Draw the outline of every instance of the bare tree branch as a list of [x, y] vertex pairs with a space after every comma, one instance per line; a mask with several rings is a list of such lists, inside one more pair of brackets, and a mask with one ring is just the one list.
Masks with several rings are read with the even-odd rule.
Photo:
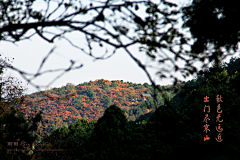
[[[111, 0], [103, 1], [90, 1], [88, 5], [83, 5], [81, 1], [72, 3], [62, 0], [53, 2], [54, 1], [46, 0], [46, 7], [39, 11], [35, 10], [32, 6], [32, 2], [24, 2], [18, 11], [9, 12], [9, 8], [19, 8], [15, 1], [11, 1], [10, 6], [0, 3], [1, 10], [0, 13], [4, 18], [0, 19], [0, 40], [7, 41], [15, 43], [25, 39], [29, 39], [36, 34], [49, 43], [54, 43], [57, 38], [63, 38], [73, 46], [96, 60], [109, 58], [115, 54], [119, 49], [123, 48], [136, 63], [144, 70], [154, 87], [156, 86], [146, 68], [153, 65], [144, 65], [135, 57], [131, 53], [128, 47], [139, 46], [139, 52], [145, 52], [153, 61], [161, 63], [169, 61], [173, 64], [175, 71], [186, 72], [184, 77], [197, 72], [196, 68], [192, 64], [198, 60], [202, 61], [206, 59], [212, 60], [220, 58], [210, 46], [201, 54], [194, 53], [184, 48], [184, 46], [192, 47], [191, 37], [187, 37], [174, 26], [179, 23], [176, 16], [180, 14], [180, 9], [176, 9], [176, 5], [168, 6], [163, 1], [159, 0], [159, 3], [147, 0], [137, 1], [115, 1]], [[64, 71], [58, 77], [73, 69], [82, 68], [82, 63], [80, 66], [73, 68], [75, 62], [71, 61], [69, 68], [56, 70], [50, 70], [39, 73], [42, 67], [49, 56], [54, 51], [52, 50], [42, 61], [36, 74], [30, 74], [25, 72], [12, 66], [7, 67], [18, 72], [25, 80], [32, 84], [31, 81], [42, 74], [57, 71]], [[83, 47], [77, 45], [65, 35], [75, 32], [83, 34], [87, 43], [88, 51], [84, 50]], [[105, 51], [104, 55], [100, 56], [95, 56], [93, 52], [93, 43], [98, 43]], [[179, 58], [185, 62], [185, 67], [181, 68], [174, 62]], [[166, 77], [163, 73], [169, 69], [162, 68], [157, 72], [162, 79]], [[45, 31], [51, 27], [59, 29], [60, 33]], [[104, 57], [108, 52], [108, 46], [114, 48], [110, 56]], [[140, 15], [137, 8], [144, 9], [145, 15]], [[52, 3], [58, 4], [50, 11]], [[29, 36], [27, 33], [33, 29], [33, 34]], [[174, 61], [169, 55], [172, 54], [176, 57]], [[26, 75], [34, 76], [31, 78], [26, 78]], [[170, 77], [177, 80], [172, 74]], [[89, 5], [92, 2], [97, 5]], [[184, 59], [183, 55], [189, 57]], [[166, 49], [170, 53], [165, 53]], [[46, 35], [51, 34], [50, 38]], [[164, 8], [159, 6], [163, 4]], [[224, 57], [234, 54], [228, 54]], [[62, 12], [61, 8], [65, 8]], [[178, 47], [177, 51], [174, 47]], [[56, 14], [55, 18], [52, 17]], [[207, 64], [202, 65], [206, 66]]]

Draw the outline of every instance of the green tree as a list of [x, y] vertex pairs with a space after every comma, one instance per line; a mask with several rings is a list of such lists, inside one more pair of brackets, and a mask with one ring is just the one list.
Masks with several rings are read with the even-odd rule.
[[146, 88], [150, 87], [151, 86], [147, 83], [145, 83], [142, 85]]
[[144, 112], [147, 108], [148, 108], [146, 103], [143, 101], [140, 107]]
[[148, 123], [144, 120], [143, 119], [142, 124], [145, 124]]
[[136, 96], [129, 93], [127, 93], [127, 96], [130, 102], [133, 98], [134, 100]]
[[[181, 114], [171, 107], [171, 106], [164, 105], [162, 106], [157, 108], [155, 112], [153, 113], [149, 119], [148, 123], [146, 125], [148, 133], [148, 140], [151, 144], [152, 148], [149, 153], [152, 157], [156, 157], [157, 156], [162, 158], [160, 159], [172, 159], [174, 158], [172, 157], [178, 155], [180, 157], [181, 157], [178, 152], [176, 152], [177, 147], [181, 144], [180, 139], [180, 135], [182, 135], [182, 131], [181, 127], [182, 125], [181, 118]], [[173, 131], [178, 131], [178, 133], [177, 134]]]
[[113, 83], [109, 86], [113, 87], [117, 87], [119, 85], [115, 82], [111, 82]]
[[127, 113], [129, 112], [129, 107], [124, 107], [122, 110]]
[[[66, 139], [68, 138], [70, 131], [67, 127], [66, 125], [63, 126], [53, 131], [50, 136], [46, 138], [43, 142], [43, 144], [47, 145], [51, 144], [51, 145], [54, 149], [64, 149], [60, 152], [57, 152], [57, 156], [55, 152], [43, 152], [39, 154], [38, 155], [38, 156], [41, 155], [41, 157], [47, 157], [44, 159], [51, 159], [55, 157], [61, 158], [66, 156], [67, 155], [67, 151], [65, 149], [67, 148], [66, 143]], [[40, 146], [37, 149], [43, 148]]]
[[66, 143], [67, 148], [70, 152], [72, 154], [68, 154], [71, 155], [75, 156], [71, 158], [80, 158], [80, 160], [82, 156], [87, 153], [85, 147], [86, 149], [85, 144], [86, 146], [90, 137], [96, 124], [96, 120], [94, 120], [88, 123], [89, 122], [85, 119], [80, 119], [82, 120], [78, 120], [75, 124], [72, 124], [69, 128], [71, 132], [70, 136], [67, 138]]
[[106, 108], [110, 106], [112, 103], [112, 98], [106, 95], [103, 95], [100, 101], [102, 103], [104, 103], [104, 107]]
[[109, 85], [102, 85], [102, 87], [104, 90], [109, 88]]
[[154, 108], [154, 102], [152, 97], [148, 97], [146, 98], [147, 100], [145, 103], [147, 104], [147, 108], [150, 109], [150, 108]]
[[81, 99], [79, 99], [75, 101], [74, 104], [75, 108], [79, 110], [81, 109]]
[[156, 99], [158, 105], [163, 104], [164, 104], [164, 102], [163, 98], [160, 93], [158, 93]]
[[[61, 159], [68, 159], [79, 158], [83, 157], [84, 154], [86, 154], [85, 145], [87, 145], [87, 141], [91, 134], [93, 130], [96, 123], [96, 121], [95, 120], [88, 123], [89, 122], [85, 119], [81, 119], [76, 122], [77, 123], [71, 124], [67, 129], [65, 126], [57, 130], [50, 135], [46, 140], [46, 142], [51, 143], [52, 147], [53, 146], [61, 144], [61, 149], [63, 149], [63, 155], [61, 152]], [[39, 156], [40, 156], [45, 159], [50, 159], [55, 157], [56, 155], [52, 153], [39, 153], [38, 157]], [[61, 136], [63, 137], [61, 140]]]
[[128, 136], [127, 129], [127, 120], [125, 116], [123, 111], [118, 107], [115, 105], [111, 105], [110, 107], [106, 109], [104, 115], [100, 118], [99, 119], [94, 129], [92, 137], [90, 139], [90, 145], [88, 148], [88, 159], [92, 156], [91, 160], [92, 159], [106, 159], [104, 160], [113, 159], [120, 159], [127, 158], [128, 154], [127, 145]]
[[106, 106], [109, 107], [112, 103], [112, 98], [110, 96], [107, 101]]
[[136, 89], [144, 89], [145, 87], [141, 85], [139, 85], [134, 88]]
[[225, 68], [230, 76], [234, 75], [237, 70], [240, 74], [240, 58], [232, 57], [229, 62], [230, 63], [226, 63], [226, 61], [223, 65], [223, 70], [225, 70]]
[[[236, 114], [240, 108], [235, 104], [238, 104], [240, 99], [238, 93], [240, 88], [235, 87], [238, 82], [239, 78], [239, 72], [232, 76], [228, 76], [227, 70], [222, 71], [224, 72], [215, 73], [215, 75], [210, 76], [207, 80], [196, 88], [188, 92], [190, 94], [180, 110], [181, 114], [183, 115], [181, 120], [183, 124], [189, 124], [181, 128], [182, 134], [182, 144], [186, 144], [180, 147], [178, 153], [180, 153], [186, 150], [190, 151], [191, 153], [200, 155], [205, 150], [211, 150], [213, 156], [219, 155], [226, 156], [231, 159], [235, 159], [232, 157], [235, 156], [240, 155], [239, 150], [238, 144], [240, 140], [236, 133], [238, 132], [239, 125], [239, 118]], [[221, 108], [222, 112], [221, 116], [224, 121], [221, 125], [225, 132], [224, 136], [225, 138], [222, 143], [217, 142], [214, 138], [210, 138], [210, 140], [205, 143], [203, 140], [202, 130], [203, 132], [201, 117], [204, 117], [206, 113], [203, 112], [203, 108], [205, 105], [209, 105], [212, 111], [217, 110], [216, 95], [221, 95], [222, 99]], [[217, 123], [216, 121], [217, 113], [213, 112], [212, 114], [209, 114], [210, 122], [210, 126], [209, 128], [211, 132], [207, 135], [210, 137], [217, 137], [218, 132], [216, 130]], [[203, 97], [206, 97], [207, 96], [209, 97], [209, 101], [207, 104], [203, 102]], [[205, 154], [207, 159], [208, 154]], [[202, 97], [202, 98], [195, 98], [197, 97]], [[190, 140], [189, 137], [193, 137]]]
[[91, 99], [94, 97], [96, 97], [96, 95], [94, 91], [92, 89], [88, 88], [86, 92], [87, 96]]
[[62, 86], [61, 88], [58, 89], [59, 91], [58, 90], [59, 94], [64, 94], [65, 90]]
[[126, 89], [122, 89], [121, 91], [124, 96], [127, 91], [126, 90]]
[[[20, 115], [16, 116], [17, 111], [13, 106], [11, 109], [11, 113], [7, 113], [2, 117], [0, 117], [1, 130], [0, 135], [1, 133], [0, 143], [2, 144], [0, 154], [3, 160], [4, 159], [19, 159], [17, 158], [26, 159], [31, 159], [32, 157], [32, 152], [28, 151], [24, 152], [21, 152], [7, 151], [7, 149], [11, 149], [11, 150], [15, 149], [19, 149], [26, 150], [31, 148], [32, 150], [33, 146], [33, 143], [37, 140], [37, 136], [31, 134], [32, 132], [37, 131], [37, 125], [42, 119], [41, 115], [42, 113], [41, 112], [36, 115], [36, 117], [30, 120], [34, 123], [30, 124], [24, 118], [23, 114], [18, 114]], [[21, 143], [30, 144], [30, 146], [28, 147], [20, 146]], [[17, 142], [17, 146], [16, 147], [14, 143], [10, 144], [8, 143], [11, 142]], [[9, 145], [7, 144], [11, 145], [13, 146], [7, 146]]]
[[133, 112], [133, 114], [138, 115], [144, 114], [143, 113], [143, 112], [142, 108], [136, 107], [134, 107]]
[[146, 126], [142, 125], [141, 123], [137, 124], [135, 122], [131, 121], [129, 121], [128, 124], [128, 129], [130, 132], [130, 137], [129, 150], [131, 151], [131, 155], [129, 155], [129, 159], [133, 159], [132, 160], [136, 159], [151, 160], [153, 157], [149, 154], [152, 148], [151, 147], [148, 142], [149, 140], [148, 136], [147, 138], [148, 131], [146, 131]]

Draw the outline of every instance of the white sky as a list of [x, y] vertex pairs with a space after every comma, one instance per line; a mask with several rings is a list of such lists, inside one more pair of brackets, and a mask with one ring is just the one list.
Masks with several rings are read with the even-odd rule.
[[[74, 48], [67, 42], [63, 40], [60, 40], [53, 44], [48, 43], [37, 36], [36, 36], [31, 39], [31, 41], [27, 40], [17, 43], [18, 46], [8, 42], [1, 42], [0, 45], [2, 57], [6, 56], [10, 58], [14, 58], [12, 65], [20, 69], [29, 73], [36, 73], [38, 69], [43, 58], [46, 56], [53, 46], [57, 46], [57, 48], [46, 62], [46, 63], [41, 71], [49, 70], [50, 69], [67, 68], [70, 64], [69, 59], [77, 60], [85, 65], [82, 68], [68, 72], [54, 82], [50, 87], [60, 87], [65, 85], [68, 83], [72, 83], [75, 85], [85, 82], [94, 81], [97, 79], [118, 80], [122, 80], [125, 82], [141, 83], [142, 84], [146, 82], [150, 84], [150, 82], [142, 69], [138, 67], [136, 63], [130, 58], [124, 50], [120, 50], [113, 56], [106, 60], [100, 60], [93, 62], [93, 59], [78, 50]], [[32, 82], [39, 85], [46, 85], [52, 81], [55, 77], [61, 73], [60, 71], [55, 73], [44, 74]], [[6, 74], [16, 77], [23, 82], [24, 86], [28, 88], [28, 92], [25, 93], [31, 93], [37, 91], [32, 85], [27, 85], [26, 86], [27, 82], [23, 80], [19, 73], [9, 70]], [[161, 80], [155, 75], [156, 70], [149, 70], [151, 75], [157, 84], [164, 85], [171, 84], [173, 83], [171, 79], [167, 79]], [[139, 53], [137, 47], [133, 48], [134, 54], [139, 59], [143, 62], [149, 61], [145, 55]], [[82, 47], [87, 45], [82, 39], [83, 38], [73, 34], [69, 37], [75, 41], [75, 43], [80, 44], [82, 43]], [[194, 78], [194, 76], [189, 76], [186, 80], [179, 74], [177, 74], [179, 79], [186, 81]], [[200, 70], [201, 64], [196, 63], [196, 67]], [[98, 50], [95, 50], [94, 54], [96, 55], [100, 54]], [[228, 62], [231, 57], [229, 57], [223, 61]], [[239, 57], [239, 54], [233, 55]], [[182, 63], [176, 63], [180, 65], [184, 63]]]

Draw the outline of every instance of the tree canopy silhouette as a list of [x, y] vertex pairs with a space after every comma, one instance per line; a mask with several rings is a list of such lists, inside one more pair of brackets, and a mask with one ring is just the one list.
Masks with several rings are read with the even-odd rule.
[[[225, 3], [217, 1], [212, 1], [208, 3], [208, 11], [202, 12], [206, 5], [204, 0], [200, 1], [194, 1], [190, 6], [180, 9], [184, 7], [165, 0], [159, 0], [158, 2], [146, 0], [126, 1], [115, 1], [111, 0], [101, 1], [97, 1], [91, 0], [87, 2], [58, 0], [57, 1], [47, 0], [41, 1], [45, 6], [41, 8], [35, 7], [36, 0], [31, 0], [17, 1], [8, 0], [0, 2], [0, 41], [5, 41], [15, 43], [37, 36], [50, 43], [54, 43], [58, 40], [62, 39], [67, 41], [74, 47], [79, 49], [79, 51], [88, 55], [96, 60], [109, 58], [115, 54], [118, 50], [123, 49], [146, 74], [153, 86], [160, 91], [163, 91], [154, 82], [147, 68], [156, 67], [154, 66], [142, 63], [138, 57], [134, 56], [133, 52], [131, 48], [135, 46], [139, 48], [139, 52], [143, 52], [154, 61], [159, 63], [157, 75], [161, 78], [170, 78], [174, 80], [174, 85], [178, 83], [178, 79], [174, 73], [170, 75], [170, 69], [163, 64], [167, 62], [172, 63], [172, 72], [180, 71], [184, 78], [197, 72], [197, 68], [192, 64], [197, 61], [201, 61], [204, 63], [202, 67], [206, 67], [205, 60], [216, 61], [224, 58], [231, 53], [224, 54], [220, 47], [226, 47], [230, 52], [230, 48], [237, 49], [236, 45], [238, 42], [238, 24], [234, 18], [238, 12], [234, 3]], [[49, 56], [53, 53], [55, 48], [53, 48], [46, 56], [43, 60], [36, 73], [28, 73], [20, 69], [13, 66], [6, 66], [20, 73], [26, 81], [38, 88], [40, 87], [31, 81], [44, 73], [61, 71], [63, 72], [47, 85], [48, 87], [57, 79], [70, 70], [82, 68], [84, 64], [77, 64], [77, 60], [70, 60], [70, 66], [65, 69], [49, 70], [41, 72], [42, 68]], [[87, 43], [88, 51], [81, 46], [77, 45], [68, 37], [71, 33], [84, 35]], [[190, 32], [184, 32], [175, 25], [180, 24], [180, 17], [183, 12], [182, 18], [185, 27], [190, 28]], [[100, 49], [105, 50], [105, 54], [100, 56], [95, 55], [97, 47], [93, 44], [98, 44]], [[185, 62], [185, 67], [179, 67], [175, 62], [180, 59]], [[211, 44], [215, 44], [215, 51], [205, 47], [197, 47]], [[191, 41], [197, 38], [193, 46]], [[201, 19], [208, 19], [204, 23]], [[229, 28], [231, 29], [226, 29], [226, 23]], [[153, 98], [156, 99], [156, 93]], [[187, 49], [192, 47], [192, 50]], [[190, 33], [190, 37], [187, 33]], [[55, 28], [52, 30], [48, 29]]]

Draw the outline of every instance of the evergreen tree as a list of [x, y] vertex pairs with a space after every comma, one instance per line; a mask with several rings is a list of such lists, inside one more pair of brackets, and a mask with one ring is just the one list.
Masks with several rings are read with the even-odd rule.
[[127, 133], [127, 120], [125, 116], [123, 111], [118, 107], [115, 105], [111, 105], [110, 107], [106, 109], [104, 114], [98, 121], [94, 129], [93, 134], [89, 141], [90, 145], [89, 147], [88, 145], [88, 155], [84, 158], [89, 159], [96, 159], [100, 160], [102, 159], [106, 160], [111, 159], [127, 159], [128, 152], [127, 147], [127, 142], [128, 138]]
[[[206, 156], [204, 157], [211, 156], [206, 153], [203, 155], [204, 151], [211, 150], [211, 153], [215, 155], [226, 155], [232, 157], [236, 155], [240, 155], [239, 151], [240, 151], [239, 145], [240, 139], [239, 135], [235, 134], [239, 132], [240, 121], [238, 116], [239, 108], [237, 105], [240, 101], [239, 93], [239, 88], [236, 88], [236, 83], [239, 78], [239, 74], [235, 74], [234, 76], [229, 76], [226, 70], [220, 73], [216, 73], [198, 87], [190, 92], [188, 97], [186, 101], [180, 110], [182, 117], [182, 121], [184, 125], [181, 130], [183, 134], [182, 138], [184, 146], [180, 147], [178, 153], [182, 153], [185, 149], [196, 155], [201, 155]], [[216, 96], [218, 95], [222, 97], [223, 102], [220, 106], [222, 111], [220, 120], [223, 119], [223, 123], [221, 123], [221, 128], [223, 128], [222, 136], [223, 140], [221, 143], [217, 142], [215, 138], [218, 136], [218, 132], [216, 131], [216, 127], [219, 123], [216, 122], [217, 112], [216, 114], [217, 109]], [[203, 138], [206, 134], [204, 134], [203, 121], [206, 113], [202, 112], [205, 105], [209, 105], [211, 110], [210, 114], [209, 112], [210, 124], [209, 128], [211, 132], [207, 134], [210, 138], [210, 140], [205, 142], [204, 143]], [[204, 103], [203, 98], [207, 96], [209, 97], [209, 103]]]
[[96, 95], [94, 91], [92, 89], [88, 88], [86, 92], [87, 96], [91, 99], [94, 97], [96, 97]]
[[232, 57], [229, 62], [230, 63], [226, 63], [226, 61], [223, 65], [223, 69], [225, 70], [225, 68], [230, 76], [234, 75], [237, 70], [240, 74], [240, 58]]

